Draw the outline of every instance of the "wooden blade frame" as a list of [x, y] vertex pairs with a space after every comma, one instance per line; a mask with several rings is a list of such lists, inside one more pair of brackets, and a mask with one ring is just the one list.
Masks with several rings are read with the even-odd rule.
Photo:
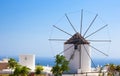
[[72, 47], [75, 45], [71, 45], [71, 46], [67, 48], [63, 51], [58, 54], [62, 54], [62, 53], [67, 51]]
[[79, 70], [81, 67], [81, 55], [82, 53], [81, 48], [81, 44], [79, 47]]
[[89, 40], [87, 41], [94, 42], [111, 42], [111, 40]]
[[90, 45], [88, 45], [97, 51], [101, 53], [106, 56], [108, 56], [108, 55], [94, 47]]
[[102, 27], [89, 35], [84, 38], [87, 38], [93, 35], [103, 29], [109, 25], [106, 25]]
[[94, 19], [93, 19], [89, 26], [85, 32], [83, 36], [84, 37], [92, 25], [96, 19], [98, 15], [97, 13]]
[[71, 26], [76, 33], [77, 33], [77, 32], [70, 20], [67, 15], [66, 13], [65, 15], [66, 17]]
[[82, 36], [82, 28], [83, 16], [83, 8], [81, 11], [81, 20], [80, 25], [81, 23], [80, 28], [80, 33]]
[[66, 41], [68, 39], [47, 39], [50, 41]]
[[52, 26], [59, 30], [71, 36], [73, 36], [69, 33], [68, 33], [65, 31], [61, 29], [54, 25]]
[[88, 52], [85, 46], [83, 45], [84, 48], [87, 54], [92, 62], [92, 63], [96, 69], [96, 66], [94, 62]]
[[70, 57], [69, 62], [73, 59], [76, 51], [75, 48], [71, 56]]

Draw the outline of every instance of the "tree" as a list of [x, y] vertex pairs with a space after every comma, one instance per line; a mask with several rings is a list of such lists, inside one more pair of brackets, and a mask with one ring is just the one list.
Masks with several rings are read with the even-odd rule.
[[36, 66], [35, 72], [37, 75], [42, 73], [43, 69], [44, 70], [42, 66]]
[[114, 76], [114, 74], [116, 70], [116, 66], [113, 64], [109, 64], [108, 67], [108, 73], [109, 75], [107, 76], [111, 75], [109, 76]]
[[10, 58], [8, 62], [9, 68], [11, 68], [12, 71], [14, 68], [14, 72], [13, 75], [11, 70], [11, 74], [8, 76], [28, 76], [28, 74], [30, 71], [30, 69], [28, 67], [19, 65], [15, 59], [11, 58]]
[[119, 76], [120, 76], [120, 65], [117, 65], [116, 67], [116, 71], [119, 72]]
[[21, 73], [21, 65], [20, 65], [16, 66], [16, 67], [14, 71], [14, 75], [16, 76], [19, 76]]
[[9, 68], [14, 69], [17, 65], [17, 63], [15, 59], [11, 58], [10, 58], [8, 62]]
[[68, 71], [69, 70], [69, 66], [68, 68], [69, 61], [67, 61], [65, 57], [62, 55], [56, 55], [56, 57], [55, 64], [56, 62], [55, 66], [52, 67], [52, 70], [51, 70], [54, 75], [55, 76], [61, 76], [63, 72]]
[[8, 62], [8, 65], [11, 70], [11, 76], [12, 76], [12, 71], [18, 64], [16, 60], [12, 58], [10, 58]]
[[30, 71], [30, 69], [28, 67], [24, 66], [23, 67], [22, 65], [21, 70], [20, 72], [21, 76], [28, 76], [28, 74]]

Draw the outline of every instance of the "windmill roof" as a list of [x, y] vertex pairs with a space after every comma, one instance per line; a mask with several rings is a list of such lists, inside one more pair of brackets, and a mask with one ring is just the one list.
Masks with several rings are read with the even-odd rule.
[[77, 33], [75, 34], [64, 43], [65, 44], [88, 44], [90, 43], [86, 40], [85, 39], [85, 38], [80, 35], [82, 34]]

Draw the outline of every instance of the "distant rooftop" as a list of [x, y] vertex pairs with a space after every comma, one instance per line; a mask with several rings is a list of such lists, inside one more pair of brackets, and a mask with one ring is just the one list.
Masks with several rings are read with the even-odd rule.
[[5, 58], [1, 60], [0, 59], [0, 63], [8, 63], [8, 60], [10, 59]]

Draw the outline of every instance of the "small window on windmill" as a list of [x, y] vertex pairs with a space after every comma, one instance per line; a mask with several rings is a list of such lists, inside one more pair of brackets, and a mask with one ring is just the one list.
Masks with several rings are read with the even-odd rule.
[[79, 48], [78, 47], [77, 45], [74, 45], [74, 48], [75, 50]]
[[27, 57], [25, 57], [25, 60], [27, 60]]

